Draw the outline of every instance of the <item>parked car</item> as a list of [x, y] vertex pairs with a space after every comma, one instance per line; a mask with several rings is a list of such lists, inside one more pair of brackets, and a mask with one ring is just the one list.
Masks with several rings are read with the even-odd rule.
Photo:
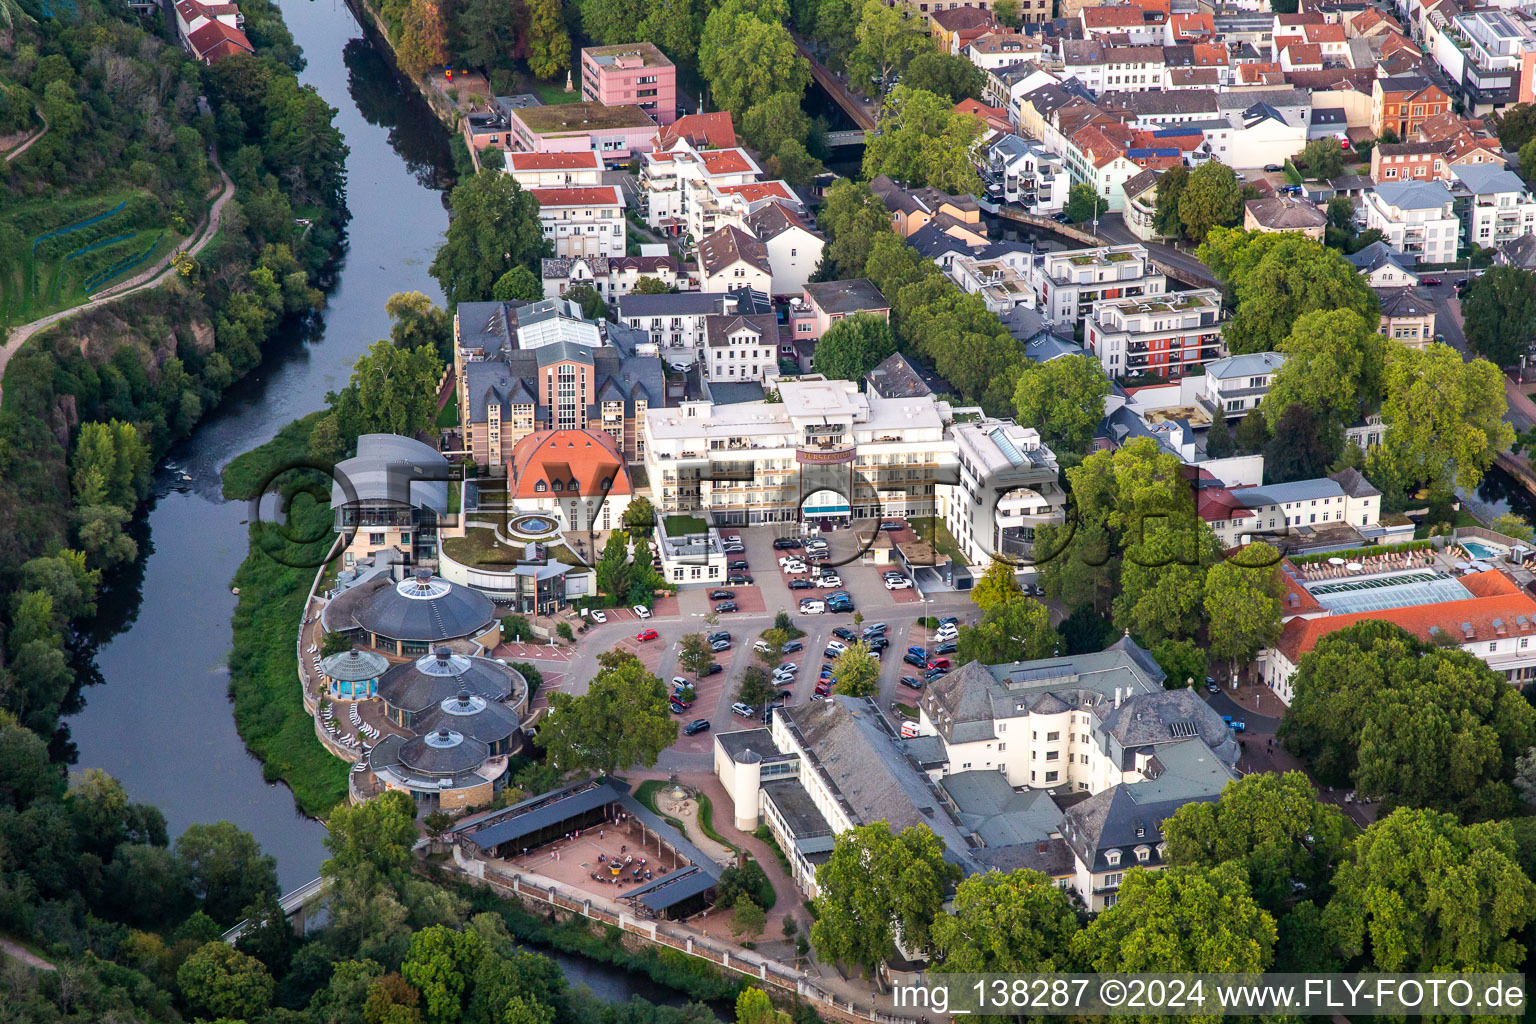
[[799, 540], [794, 538], [778, 538], [773, 541], [773, 548], [777, 550], [790, 550], [803, 547], [803, 543]]
[[809, 579], [794, 579], [789, 581], [788, 585], [789, 589], [794, 590], [813, 589], [814, 585]]
[[889, 640], [884, 637], [876, 637], [867, 641], [869, 647], [871, 651], [881, 651], [889, 648]]
[[928, 670], [924, 675], [925, 682], [931, 682], [947, 674], [948, 670], [942, 667]]
[[732, 638], [731, 634], [727, 631], [722, 631], [711, 632], [706, 638], [708, 642], [713, 643], [722, 640], [729, 642]]
[[823, 614], [827, 609], [826, 603], [822, 600], [806, 598], [801, 600], [799, 607], [799, 611], [803, 614]]
[[1442, 285], [1442, 279], [1436, 276], [1425, 276], [1420, 279], [1420, 284], [1427, 287], [1432, 287]]
[[910, 652], [903, 657], [903, 661], [916, 667], [925, 669], [927, 666], [927, 659], [925, 655], [914, 654]]
[[730, 641], [726, 640], [718, 641], [711, 644], [712, 650], [718, 653], [730, 649]]
[[850, 630], [845, 627], [837, 627], [832, 632], [832, 636], [844, 641], [851, 642], [856, 639], [856, 635]]
[[905, 528], [905, 524], [900, 522], [882, 521], [878, 529], [889, 531], [898, 531]]
[[772, 650], [772, 646], [766, 640], [759, 640], [753, 643], [753, 651], [757, 653], [766, 653]]
[[607, 622], [607, 618], [606, 613], [600, 610], [592, 610], [590, 613], [590, 617], [593, 622], [599, 624], [603, 624]]
[[942, 628], [946, 626], [958, 626], [958, 618], [953, 616], [949, 616], [939, 619], [939, 628]]
[[930, 661], [928, 666], [930, 669], [937, 668], [942, 668], [948, 670], [951, 666], [950, 660], [945, 657], [937, 657]]
[[957, 652], [958, 646], [956, 642], [952, 641], [948, 641], [938, 645], [935, 649], [935, 654], [951, 654]]
[[804, 562], [796, 560], [783, 565], [782, 567], [784, 572], [791, 575], [803, 575], [809, 572], [809, 568]]
[[643, 620], [650, 618], [652, 613], [648, 608], [643, 605], [638, 604], [633, 606], [632, 610], [637, 617]]
[[888, 631], [889, 627], [887, 623], [881, 622], [864, 625], [862, 632], [865, 638], [883, 635]]
[[644, 629], [636, 634], [636, 640], [640, 642], [644, 642], [657, 639], [659, 634], [655, 629]]
[[803, 642], [799, 640], [790, 640], [785, 643], [781, 651], [785, 654], [802, 651], [804, 648]]
[[679, 715], [685, 713], [687, 708], [676, 700], [669, 701], [669, 710], [672, 714]]
[[928, 651], [922, 646], [918, 645], [914, 645], [908, 647], [906, 653], [926, 659]]
[[824, 651], [823, 656], [829, 659], [836, 659], [847, 650], [840, 646], [836, 647], [828, 646]]
[[706, 719], [696, 719], [684, 727], [683, 734], [691, 736], [710, 729], [711, 725], [710, 721]]
[[1282, 173], [1284, 169], [1282, 165], [1278, 164], [1268, 164], [1263, 167], [1264, 173]]
[[744, 571], [750, 567], [748, 561], [744, 559], [731, 560], [728, 567], [731, 570]]
[[918, 722], [911, 720], [906, 720], [902, 722], [900, 729], [900, 735], [904, 738], [913, 738], [920, 735], [920, 726]]
[[902, 676], [899, 680], [900, 685], [915, 689], [922, 689], [925, 685], [922, 680], [911, 676]]
[[838, 613], [853, 612], [855, 608], [851, 600], [844, 598], [842, 599], [835, 599], [828, 602], [827, 608], [829, 612]]
[[732, 712], [740, 717], [751, 718], [755, 716], [755, 710], [752, 706], [738, 702], [732, 705]]
[[671, 681], [674, 688], [674, 693], [678, 689], [690, 686], [692, 684], [685, 677], [679, 676], [675, 676]]
[[710, 595], [712, 600], [725, 600], [734, 599], [736, 595], [735, 591], [721, 589], [712, 591]]
[[903, 577], [901, 578], [889, 578], [884, 581], [885, 588], [889, 591], [893, 591], [911, 589], [913, 585], [911, 581]]
[[1224, 721], [1231, 729], [1235, 733], [1242, 733], [1246, 731], [1246, 722], [1240, 719], [1236, 719], [1230, 716], [1222, 716]]
[[692, 699], [684, 699], [678, 693], [674, 693], [669, 697], [669, 702], [686, 710], [692, 707], [694, 702]]
[[735, 585], [746, 586], [753, 585], [753, 579], [750, 575], [737, 573], [729, 576], [726, 581], [728, 584]]
[[736, 602], [732, 601], [724, 601], [717, 603], [714, 607], [715, 613], [732, 613], [738, 611], [738, 606]]
[[723, 666], [717, 663], [712, 663], [700, 674], [700, 678], [711, 676], [723, 672]]
[[823, 588], [838, 588], [842, 587], [843, 583], [840, 577], [823, 575], [817, 581], [818, 585]]

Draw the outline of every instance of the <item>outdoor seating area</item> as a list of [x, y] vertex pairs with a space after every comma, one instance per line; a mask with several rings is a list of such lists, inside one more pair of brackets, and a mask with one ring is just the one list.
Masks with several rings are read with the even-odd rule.
[[1383, 572], [1435, 568], [1437, 561], [1437, 554], [1431, 547], [1422, 550], [1367, 556], [1356, 560], [1340, 556], [1334, 556], [1320, 562], [1306, 563], [1296, 566], [1298, 577], [1304, 582], [1311, 582], [1352, 577]]

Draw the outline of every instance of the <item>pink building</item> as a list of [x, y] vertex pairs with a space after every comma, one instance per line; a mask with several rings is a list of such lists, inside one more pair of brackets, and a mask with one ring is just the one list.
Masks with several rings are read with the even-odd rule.
[[520, 151], [538, 153], [567, 153], [596, 152], [608, 164], [627, 162], [633, 155], [649, 152], [656, 133], [656, 126], [645, 112], [633, 105], [613, 106], [584, 101], [576, 103], [518, 108], [507, 111], [513, 148]]
[[586, 99], [608, 105], [635, 104], [651, 116], [658, 125], [668, 125], [677, 120], [676, 67], [652, 42], [638, 42], [582, 49], [581, 58], [582, 93]]
[[806, 283], [802, 297], [791, 299], [789, 305], [789, 320], [794, 340], [798, 342], [818, 340], [835, 322], [860, 313], [868, 313], [890, 320], [890, 304], [878, 289], [868, 278], [835, 281]]

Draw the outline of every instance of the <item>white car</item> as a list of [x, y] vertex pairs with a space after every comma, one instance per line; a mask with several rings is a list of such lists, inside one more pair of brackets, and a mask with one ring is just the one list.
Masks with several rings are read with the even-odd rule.
[[601, 624], [606, 623], [607, 619], [605, 612], [598, 610], [592, 610], [590, 613], [591, 620], [596, 623]]
[[890, 591], [909, 589], [912, 587], [911, 581], [905, 578], [890, 578], [885, 581], [885, 588]]
[[784, 567], [793, 564], [803, 564], [803, 560], [798, 555], [781, 556], [777, 561], [778, 566]]
[[934, 636], [934, 642], [937, 644], [956, 641], [958, 638], [958, 630], [940, 630]]
[[643, 605], [637, 605], [633, 606], [632, 610], [637, 617], [643, 620], [651, 618], [651, 611]]
[[809, 570], [807, 565], [802, 562], [793, 562], [783, 566], [783, 570], [788, 574], [795, 575], [799, 575], [806, 574]]
[[831, 587], [835, 588], [843, 585], [841, 578], [835, 575], [823, 575], [819, 577], [819, 585], [823, 587]]
[[828, 641], [826, 645], [827, 649], [834, 650], [840, 654], [846, 652], [848, 648], [845, 644], [838, 640], [833, 639]]
[[692, 683], [684, 677], [678, 676], [672, 678], [672, 683], [675, 688], [687, 687], [692, 686]]

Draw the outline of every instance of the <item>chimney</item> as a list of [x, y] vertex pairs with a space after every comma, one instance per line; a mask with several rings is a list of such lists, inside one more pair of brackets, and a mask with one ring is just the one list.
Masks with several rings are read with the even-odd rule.
[[1114, 697], [1114, 706], [1117, 710], [1121, 705], [1121, 688], [1116, 686]]

